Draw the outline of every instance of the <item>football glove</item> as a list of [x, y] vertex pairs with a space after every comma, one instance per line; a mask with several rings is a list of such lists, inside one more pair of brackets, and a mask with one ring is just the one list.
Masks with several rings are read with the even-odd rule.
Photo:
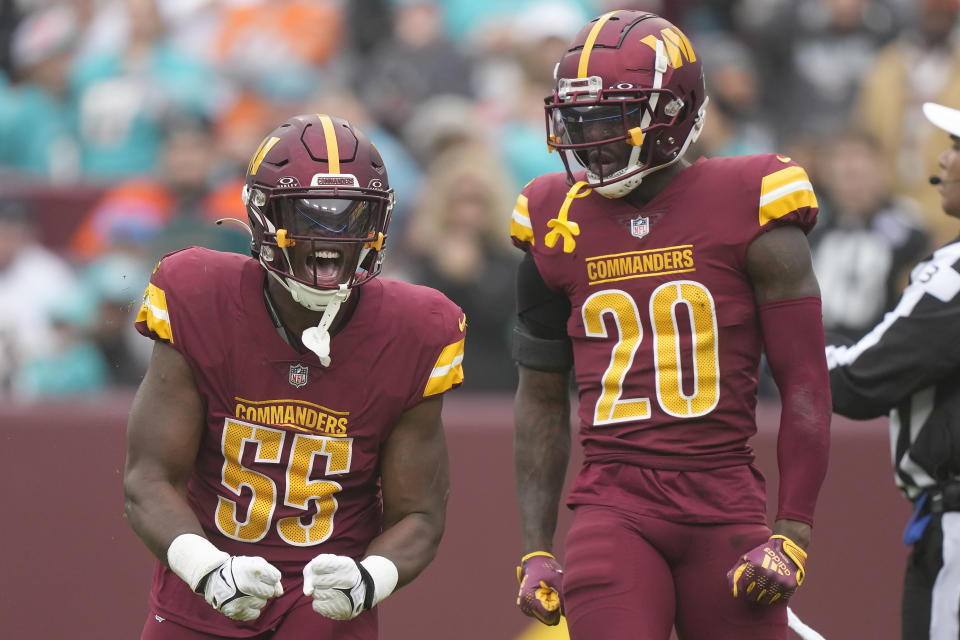
[[790, 539], [780, 535], [772, 535], [768, 541], [743, 555], [738, 562], [726, 575], [734, 598], [743, 598], [759, 604], [773, 604], [781, 601], [786, 603], [803, 582], [805, 576], [804, 567], [807, 555], [805, 551]]
[[391, 561], [381, 556], [369, 556], [360, 562], [345, 556], [322, 553], [309, 562], [303, 569], [304, 581], [303, 594], [313, 598], [312, 608], [317, 613], [336, 620], [349, 620], [376, 605], [395, 589], [398, 579], [397, 569]]
[[521, 565], [517, 567], [517, 576], [520, 586], [516, 604], [525, 615], [534, 617], [546, 625], [553, 626], [559, 623], [563, 608], [561, 592], [562, 568], [552, 554], [544, 551], [537, 551], [524, 556], [521, 561]]
[[193, 534], [183, 534], [174, 540], [167, 552], [168, 564], [175, 573], [187, 582], [195, 593], [202, 595], [211, 606], [229, 618], [240, 621], [248, 621], [256, 619], [269, 598], [283, 595], [280, 571], [261, 557], [232, 556], [218, 549], [203, 537]]

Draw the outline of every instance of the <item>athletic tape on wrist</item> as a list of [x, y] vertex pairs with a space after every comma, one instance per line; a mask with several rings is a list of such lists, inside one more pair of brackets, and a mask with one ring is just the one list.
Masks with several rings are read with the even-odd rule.
[[182, 579], [196, 592], [198, 586], [203, 578], [230, 557], [227, 553], [220, 550], [205, 538], [195, 534], [188, 533], [180, 535], [172, 541], [167, 551], [167, 563], [171, 570]]
[[372, 555], [365, 558], [359, 563], [369, 574], [373, 584], [373, 597], [369, 608], [373, 607], [392, 593], [395, 589], [399, 578], [398, 571], [395, 564], [387, 558], [380, 556]]

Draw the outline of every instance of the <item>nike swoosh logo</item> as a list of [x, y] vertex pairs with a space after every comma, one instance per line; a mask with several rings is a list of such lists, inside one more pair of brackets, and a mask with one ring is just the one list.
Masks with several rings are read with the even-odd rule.
[[459, 328], [461, 332], [464, 331], [466, 324], [466, 318], [465, 313], [458, 321]]

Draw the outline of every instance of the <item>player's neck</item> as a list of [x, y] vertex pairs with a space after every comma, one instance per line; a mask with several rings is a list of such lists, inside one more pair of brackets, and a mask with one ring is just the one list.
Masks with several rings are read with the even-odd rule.
[[[289, 292], [273, 278], [267, 276], [266, 281], [267, 292], [274, 307], [277, 317], [287, 331], [294, 336], [298, 337], [308, 328], [317, 326], [323, 315], [323, 310], [317, 311], [312, 311], [293, 300]], [[355, 309], [362, 286], [352, 289], [351, 294], [341, 307], [330, 328], [330, 333], [333, 337], [343, 328]]]
[[638, 209], [644, 207], [669, 185], [682, 171], [692, 164], [683, 158], [677, 162], [644, 178], [640, 185], [622, 198], [627, 202]]

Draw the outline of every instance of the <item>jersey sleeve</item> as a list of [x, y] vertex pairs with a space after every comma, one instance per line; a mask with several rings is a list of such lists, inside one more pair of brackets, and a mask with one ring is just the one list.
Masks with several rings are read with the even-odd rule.
[[165, 256], [154, 268], [143, 296], [142, 302], [135, 321], [136, 330], [143, 335], [157, 341], [161, 341], [179, 348], [179, 340], [174, 335], [167, 293], [171, 286], [170, 269], [166, 263], [168, 256]]
[[810, 232], [816, 224], [818, 209], [818, 202], [806, 171], [791, 159], [784, 156], [770, 154], [758, 156], [756, 167], [759, 172], [759, 188], [756, 198], [756, 212], [759, 231], [763, 232], [783, 224], [798, 226], [806, 233]]
[[426, 398], [442, 394], [461, 385], [464, 381], [463, 364], [467, 319], [462, 310], [438, 291], [425, 288], [429, 295], [419, 303], [420, 308], [427, 310], [418, 326], [418, 332], [421, 338], [422, 375], [415, 381], [416, 386], [412, 392], [406, 408], [411, 407]]
[[167, 343], [191, 361], [220, 361], [228, 347], [227, 329], [211, 332], [211, 327], [222, 323], [221, 317], [237, 312], [235, 300], [225, 293], [230, 284], [239, 276], [240, 262], [246, 259], [238, 254], [229, 254], [191, 247], [165, 255], [152, 273], [135, 321], [136, 330], [146, 337]]
[[535, 243], [534, 232], [530, 214], [530, 199], [535, 179], [526, 184], [518, 196], [511, 216], [510, 227], [510, 234], [511, 240], [516, 247], [528, 253]]

